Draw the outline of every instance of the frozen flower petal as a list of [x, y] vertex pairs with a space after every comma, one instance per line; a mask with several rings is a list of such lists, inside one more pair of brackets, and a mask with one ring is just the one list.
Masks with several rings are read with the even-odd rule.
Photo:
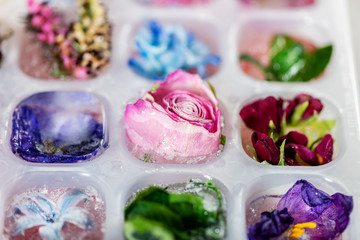
[[333, 144], [334, 142], [332, 137], [330, 134], [326, 134], [322, 139], [315, 149], [315, 154], [316, 152], [318, 162], [320, 165], [325, 164], [331, 161], [332, 161], [333, 153]]
[[305, 94], [303, 93], [298, 95], [292, 100], [288, 100], [288, 106], [286, 107], [284, 111], [286, 114], [287, 119], [290, 119], [293, 113], [296, 108], [297, 107], [306, 102], [308, 102], [308, 106], [307, 107], [303, 113], [300, 119], [300, 121], [304, 120], [312, 116], [316, 113], [320, 113], [321, 112], [323, 108], [323, 104], [321, 103], [320, 99], [312, 97], [311, 95]]
[[307, 136], [299, 132], [295, 131], [290, 131], [289, 133], [281, 137], [276, 141], [276, 145], [279, 147], [280, 147], [282, 143], [286, 138], [286, 144], [288, 144], [292, 143], [304, 146], [307, 146], [308, 142]]
[[217, 101], [211, 90], [206, 87], [199, 76], [186, 73], [178, 70], [168, 76], [167, 80], [164, 82], [157, 83], [158, 87], [153, 91], [149, 91], [143, 98], [138, 100], [135, 104], [128, 104], [125, 113], [125, 121], [127, 141], [129, 150], [137, 157], [141, 159], [155, 161], [158, 163], [182, 163], [189, 162], [195, 163], [205, 161], [206, 156], [216, 154], [219, 148], [221, 131], [220, 121], [221, 117], [220, 111], [217, 107]]
[[252, 135], [252, 143], [256, 153], [258, 159], [257, 160], [261, 162], [266, 161], [272, 164], [273, 165], [277, 165], [280, 159], [280, 151], [279, 149], [271, 138], [265, 134], [260, 133], [255, 131]]
[[249, 240], [266, 240], [275, 237], [279, 236], [286, 231], [289, 226], [291, 225], [294, 220], [288, 212], [286, 208], [279, 211], [277, 210], [270, 212], [265, 212], [261, 213], [261, 221], [253, 225], [249, 228], [248, 235]]
[[212, 65], [216, 66], [220, 63], [220, 59], [218, 56], [211, 54], [209, 48], [203, 43], [196, 39], [194, 35], [178, 25], [168, 25], [162, 26], [159, 22], [151, 21], [138, 31], [135, 38], [138, 55], [137, 55], [128, 60], [129, 66], [137, 73], [147, 78], [154, 80], [161, 80], [176, 69], [182, 69], [186, 71], [196, 70], [196, 73], [205, 78], [208, 74], [206, 68], [207, 66]]
[[315, 166], [318, 165], [316, 154], [305, 146], [299, 144], [289, 143], [291, 144], [286, 144], [285, 149], [285, 154], [286, 158], [292, 159], [293, 164], [288, 165], [292, 165], [296, 163], [300, 163], [302, 165], [311, 165]]
[[275, 131], [280, 131], [280, 126], [282, 118], [283, 110], [282, 111], [283, 100], [275, 98], [271, 96], [266, 98], [258, 100], [247, 105], [241, 109], [240, 114], [241, 117], [245, 123], [247, 127], [251, 128], [253, 130], [266, 134], [268, 134], [270, 129], [270, 121], [272, 121], [275, 127]]
[[290, 215], [295, 219], [294, 224], [306, 222], [310, 222], [316, 219], [329, 207], [332, 202], [332, 200], [330, 196], [324, 192], [315, 188], [314, 186], [305, 180], [298, 180], [294, 185], [282, 198], [278, 203], [277, 208], [280, 209], [287, 208]]

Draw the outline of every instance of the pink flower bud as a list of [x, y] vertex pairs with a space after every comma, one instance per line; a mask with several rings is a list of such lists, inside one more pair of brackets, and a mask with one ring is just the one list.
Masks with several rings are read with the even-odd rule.
[[53, 12], [52, 8], [48, 6], [44, 6], [41, 10], [41, 15], [46, 18], [51, 18], [53, 13]]
[[45, 42], [47, 38], [47, 37], [44, 33], [41, 33], [37, 34], [37, 37], [40, 41]]
[[131, 153], [138, 158], [142, 159], [146, 153], [150, 157], [152, 162], [159, 163], [188, 163], [186, 164], [203, 163], [211, 160], [215, 157], [220, 145], [221, 127], [221, 113], [217, 105], [217, 100], [212, 92], [206, 86], [198, 75], [189, 74], [177, 69], [174, 73], [169, 74], [165, 82], [156, 83], [159, 85], [156, 90], [147, 92], [143, 98], [138, 100], [136, 103], [127, 105], [124, 118], [128, 148]]
[[49, 32], [47, 35], [47, 41], [49, 44], [53, 44], [55, 41], [55, 36], [53, 32]]
[[42, 25], [44, 21], [44, 19], [40, 16], [34, 16], [31, 21], [32, 25], [35, 27], [40, 28]]
[[73, 72], [73, 76], [78, 80], [85, 80], [87, 77], [87, 69], [83, 67], [76, 67]]
[[43, 24], [41, 28], [42, 30], [42, 31], [46, 33], [46, 32], [50, 32], [52, 29], [52, 25], [49, 23], [47, 22]]

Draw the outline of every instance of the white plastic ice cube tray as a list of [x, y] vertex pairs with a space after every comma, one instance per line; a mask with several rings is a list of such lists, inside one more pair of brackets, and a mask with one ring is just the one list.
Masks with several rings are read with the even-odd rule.
[[[306, 179], [319, 188], [329, 193], [340, 192], [354, 197], [354, 208], [349, 226], [343, 235], [344, 239], [357, 239], [360, 234], [360, 207], [360, 169], [359, 94], [357, 80], [354, 71], [354, 65], [348, 20], [347, 1], [331, 0], [318, 0], [314, 6], [291, 9], [271, 9], [249, 8], [234, 0], [213, 0], [206, 4], [191, 7], [169, 8], [151, 7], [142, 5], [133, 0], [115, 0], [103, 1], [108, 8], [110, 21], [113, 25], [113, 44], [111, 65], [108, 70], [95, 79], [83, 82], [69, 81], [47, 81], [34, 79], [25, 75], [19, 68], [19, 48], [24, 28], [23, 24], [26, 13], [26, 0], [0, 0], [0, 24], [12, 27], [15, 31], [13, 38], [5, 43], [5, 60], [0, 71], [0, 225], [0, 232], [3, 232], [4, 211], [14, 193], [38, 186], [46, 186], [50, 188], [55, 186], [78, 187], [93, 186], [102, 194], [106, 205], [106, 239], [123, 239], [123, 212], [126, 201], [134, 191], [152, 184], [164, 184], [187, 181], [191, 178], [212, 179], [224, 193], [227, 204], [227, 239], [246, 239], [245, 213], [247, 204], [258, 196], [266, 194], [283, 194], [299, 179]], [[124, 130], [123, 117], [126, 104], [135, 102], [153, 83], [137, 75], [126, 64], [133, 50], [134, 33], [141, 23], [150, 17], [164, 22], [179, 23], [191, 29], [220, 55], [222, 62], [216, 74], [207, 79], [215, 86], [225, 122], [224, 134], [228, 139], [224, 150], [218, 158], [206, 164], [194, 165], [155, 165], [142, 162], [131, 155], [126, 148]], [[109, 148], [101, 155], [88, 162], [70, 164], [37, 164], [26, 162], [13, 154], [10, 147], [11, 121], [14, 108], [20, 101], [34, 93], [58, 90], [76, 90], [87, 91], [101, 97], [105, 106], [109, 132]], [[270, 95], [291, 97], [303, 91], [321, 99], [324, 104], [323, 118], [334, 118], [338, 121], [334, 132], [335, 142], [334, 160], [326, 165], [314, 167], [278, 167], [259, 164], [246, 155], [242, 147], [240, 133], [241, 123], [239, 112], [242, 106], [254, 99]], [[333, 57], [324, 75], [317, 80], [306, 83], [298, 83], [288, 84], [255, 80], [246, 75], [239, 67], [238, 59], [241, 40], [245, 35], [243, 31], [246, 27], [260, 21], [266, 22], [274, 31], [279, 31], [303, 37], [312, 41], [319, 46], [331, 42], [334, 46]], [[62, 1], [63, 5], [71, 5], [74, 1]]]

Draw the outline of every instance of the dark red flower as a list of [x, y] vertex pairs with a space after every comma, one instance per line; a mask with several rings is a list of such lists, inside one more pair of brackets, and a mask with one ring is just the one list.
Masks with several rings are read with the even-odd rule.
[[325, 135], [315, 149], [315, 153], [317, 157], [318, 163], [320, 165], [325, 164], [331, 161], [332, 161], [333, 151], [333, 144], [334, 142], [332, 137], [330, 134], [326, 134], [328, 135]]
[[252, 143], [254, 148], [257, 155], [258, 161], [262, 162], [265, 161], [273, 165], [277, 165], [280, 159], [280, 151], [279, 149], [271, 138], [265, 134], [260, 133], [255, 131], [252, 135]]
[[318, 113], [322, 112], [323, 105], [319, 99], [315, 98], [314, 99], [311, 95], [305, 94], [299, 94], [292, 100], [288, 100], [288, 105], [285, 109], [284, 111], [286, 115], [288, 121], [291, 117], [296, 107], [304, 103], [305, 102], [309, 102], [309, 104], [305, 111], [300, 119], [300, 121], [301, 121], [314, 115], [316, 111]]
[[283, 113], [282, 105], [283, 107], [283, 101], [281, 98], [277, 99], [271, 96], [264, 99], [261, 99], [247, 105], [241, 109], [240, 114], [241, 117], [245, 123], [247, 127], [255, 131], [262, 132], [260, 133], [268, 134], [270, 129], [270, 121], [272, 121], [274, 125], [276, 132], [279, 132]]

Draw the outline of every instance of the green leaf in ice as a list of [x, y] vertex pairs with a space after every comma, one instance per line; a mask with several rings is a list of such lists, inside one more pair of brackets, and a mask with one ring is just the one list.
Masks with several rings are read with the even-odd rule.
[[336, 120], [318, 120], [318, 116], [316, 113], [315, 115], [293, 126], [289, 126], [286, 128], [286, 132], [295, 131], [297, 131], [306, 135], [308, 139], [308, 148], [309, 148], [317, 141], [323, 137], [327, 134], [332, 130], [336, 123]]
[[258, 61], [247, 54], [243, 54], [240, 56], [240, 60], [248, 61], [261, 70], [265, 74], [266, 80], [272, 81], [291, 82], [305, 82], [317, 77], [324, 71], [330, 60], [332, 53], [333, 46], [331, 45], [316, 49], [314, 52], [307, 53], [303, 44], [286, 35], [278, 34], [272, 40], [270, 48], [270, 62], [269, 66], [264, 66]]
[[295, 107], [294, 111], [291, 116], [290, 121], [290, 125], [295, 125], [299, 122], [309, 105], [309, 101], [307, 101]]
[[285, 156], [284, 151], [286, 140], [287, 139], [284, 139], [281, 145], [280, 150], [280, 159], [278, 165], [279, 166], [285, 166]]
[[175, 238], [174, 234], [163, 225], [162, 223], [144, 218], [140, 216], [137, 216], [129, 220], [124, 223], [124, 231], [125, 235], [128, 240], [175, 240]]
[[[225, 233], [225, 219], [222, 207], [223, 201], [221, 191], [210, 181], [205, 183], [196, 181], [191, 181], [195, 190], [188, 192], [188, 186], [185, 193], [176, 193], [168, 192], [162, 188], [152, 186], [138, 193], [131, 202], [125, 209], [125, 219], [124, 230], [126, 238], [132, 240], [154, 239], [163, 240], [171, 240], [176, 239], [180, 240], [211, 239], [224, 239]], [[214, 210], [207, 210], [203, 201], [203, 195], [198, 193], [203, 191], [208, 192], [209, 190], [214, 192], [210, 194], [219, 200], [219, 207]]]

